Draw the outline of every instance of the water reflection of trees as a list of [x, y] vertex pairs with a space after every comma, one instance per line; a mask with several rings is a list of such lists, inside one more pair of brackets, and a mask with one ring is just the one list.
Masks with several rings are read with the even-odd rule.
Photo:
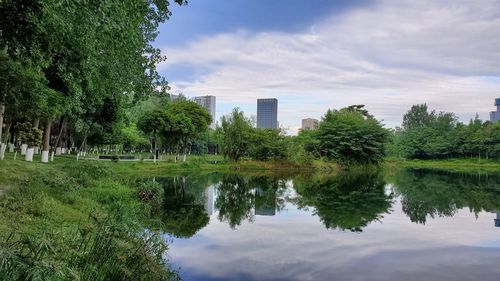
[[274, 215], [276, 211], [283, 209], [284, 203], [283, 195], [285, 187], [284, 181], [277, 178], [269, 177], [246, 177], [234, 174], [223, 176], [217, 187], [217, 197], [215, 205], [219, 212], [218, 218], [222, 221], [227, 221], [231, 228], [235, 228], [240, 225], [242, 221], [247, 220], [251, 222], [254, 220], [254, 215]]
[[453, 216], [459, 209], [466, 208], [477, 215], [481, 211], [493, 212], [500, 209], [500, 177], [491, 175], [479, 174], [465, 174], [439, 171], [425, 170], [404, 170], [396, 174], [394, 179], [396, 193], [401, 196], [401, 201], [403, 212], [408, 215], [412, 222], [425, 224], [428, 216], [432, 218], [439, 216]]
[[161, 217], [161, 226], [162, 230], [177, 237], [190, 237], [207, 225], [209, 221], [209, 217], [205, 210], [204, 204], [205, 202], [204, 191], [208, 184], [209, 179], [201, 177], [169, 177], [156, 179], [161, 183], [164, 188], [163, 211]]
[[393, 198], [392, 194], [385, 195], [385, 183], [381, 174], [376, 171], [371, 172], [344, 172], [337, 176], [323, 177], [297, 177], [294, 181], [294, 186], [298, 194], [293, 200], [299, 208], [304, 209], [312, 206], [326, 228], [334, 228], [359, 232], [372, 221], [376, 221], [382, 219], [385, 213], [389, 213]]

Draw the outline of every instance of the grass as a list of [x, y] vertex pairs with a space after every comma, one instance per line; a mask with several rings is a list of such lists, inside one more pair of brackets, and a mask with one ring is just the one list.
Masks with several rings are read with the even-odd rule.
[[484, 159], [478, 160], [477, 158], [473, 159], [467, 158], [462, 158], [460, 159], [430, 160], [413, 160], [391, 159], [387, 159], [385, 162], [385, 167], [392, 170], [399, 169], [403, 167], [410, 168], [421, 168], [452, 171], [459, 172], [484, 171], [485, 172], [500, 172], [500, 161], [496, 160], [488, 160]]
[[0, 163], [0, 186], [6, 191], [0, 200], [0, 280], [164, 280], [177, 279], [177, 274], [163, 261], [163, 255], [168, 247], [158, 233], [144, 232], [146, 226], [142, 223], [150, 218], [150, 203], [138, 200], [137, 187], [122, 177], [112, 175], [114, 163], [91, 161], [80, 161], [67, 157], [58, 157], [53, 163], [47, 164], [36, 162], [31, 163], [8, 158]]

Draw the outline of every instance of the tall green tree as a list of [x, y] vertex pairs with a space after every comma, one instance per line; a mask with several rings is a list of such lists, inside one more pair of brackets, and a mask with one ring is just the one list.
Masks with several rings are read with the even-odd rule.
[[344, 165], [357, 164], [375, 164], [381, 162], [384, 155], [385, 143], [388, 137], [388, 131], [382, 127], [379, 121], [372, 116], [361, 106], [353, 106], [337, 110], [328, 110], [319, 125], [317, 136], [319, 143], [319, 148], [321, 155], [329, 159], [338, 161]]
[[253, 131], [251, 120], [244, 116], [245, 113], [236, 108], [228, 115], [222, 117], [220, 127], [217, 129], [221, 136], [222, 152], [225, 157], [231, 159], [229, 160], [237, 161], [244, 156], [248, 154], [248, 150], [251, 143], [251, 135]]

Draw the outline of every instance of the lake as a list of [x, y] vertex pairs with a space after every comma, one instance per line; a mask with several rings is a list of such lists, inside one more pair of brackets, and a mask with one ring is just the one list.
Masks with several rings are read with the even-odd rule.
[[481, 173], [465, 174], [418, 170], [403, 170], [386, 174], [376, 171], [368, 172], [342, 173], [336, 176], [318, 175], [273, 175], [269, 176], [213, 173], [209, 174], [154, 178], [165, 187], [164, 212], [164, 236], [170, 243], [167, 259], [178, 269], [183, 280], [496, 280], [500, 280], [500, 177]]

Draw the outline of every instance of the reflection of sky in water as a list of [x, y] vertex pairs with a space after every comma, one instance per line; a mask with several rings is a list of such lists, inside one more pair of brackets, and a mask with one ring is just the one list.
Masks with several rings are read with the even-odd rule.
[[[235, 230], [230, 228], [226, 222], [219, 222], [216, 209], [210, 217], [210, 223], [190, 239], [174, 239], [169, 251], [169, 258], [180, 270], [182, 277], [186, 280], [500, 280], [500, 228], [494, 228], [495, 213], [480, 212], [478, 217], [467, 208], [459, 210], [453, 217], [444, 217], [428, 218], [425, 225], [412, 223], [406, 214], [402, 212], [400, 200], [396, 198], [389, 214], [384, 214], [382, 221], [373, 221], [360, 233], [326, 229], [317, 216], [313, 215], [314, 209], [300, 210], [293, 204], [287, 202], [284, 209], [274, 215], [263, 216], [255, 215], [252, 222], [244, 221]], [[295, 197], [293, 188], [288, 187], [286, 197]], [[391, 186], [386, 186], [386, 194], [390, 193]]]

